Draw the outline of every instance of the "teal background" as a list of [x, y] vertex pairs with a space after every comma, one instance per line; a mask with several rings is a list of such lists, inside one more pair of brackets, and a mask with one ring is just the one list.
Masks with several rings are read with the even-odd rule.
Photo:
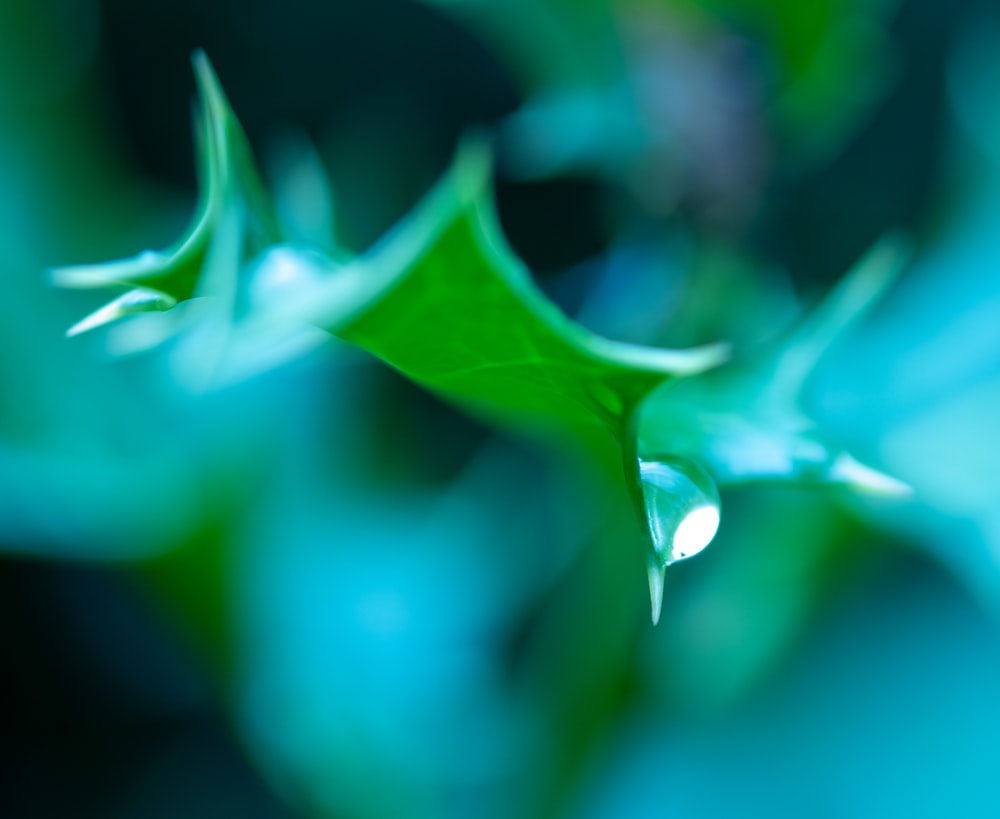
[[[775, 817], [994, 816], [1000, 808], [1000, 474], [1000, 277], [1000, 15], [986, 0], [621, 2], [161, 2], [0, 2], [0, 748], [0, 815], [15, 817]], [[617, 483], [579, 453], [485, 427], [341, 342], [227, 388], [196, 395], [175, 380], [169, 345], [130, 359], [110, 355], [102, 332], [67, 340], [63, 331], [104, 297], [52, 289], [46, 270], [164, 247], [181, 232], [195, 199], [190, 54], [206, 49], [268, 177], [287, 178], [313, 145], [334, 191], [328, 223], [343, 248], [361, 252], [410, 209], [448, 166], [460, 137], [476, 126], [496, 134], [498, 210], [505, 232], [542, 287], [569, 315], [610, 338], [676, 346], [727, 339], [748, 347], [774, 336], [802, 307], [815, 303], [875, 240], [897, 229], [913, 240], [914, 260], [881, 305], [825, 357], [809, 383], [809, 410], [851, 452], [913, 485], [911, 501], [870, 501], [837, 491], [762, 484], [724, 492], [722, 529], [706, 553], [669, 571], [661, 625], [650, 627], [638, 527]]]

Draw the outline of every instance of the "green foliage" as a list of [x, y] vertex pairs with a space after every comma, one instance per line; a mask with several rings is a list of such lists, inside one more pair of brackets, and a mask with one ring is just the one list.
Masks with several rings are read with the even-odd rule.
[[530, 425], [542, 418], [552, 428], [586, 429], [595, 419], [619, 438], [632, 409], [656, 385], [714, 367], [726, 357], [725, 346], [678, 351], [638, 347], [602, 339], [568, 319], [536, 289], [527, 270], [506, 246], [491, 207], [486, 154], [477, 147], [464, 151], [447, 179], [371, 260], [365, 260], [354, 273], [367, 291], [362, 305], [343, 318], [323, 319], [323, 325], [388, 362], [413, 379], [446, 396], [468, 404], [493, 417]]
[[188, 232], [172, 249], [108, 264], [55, 270], [53, 280], [66, 287], [124, 287], [126, 292], [70, 329], [71, 335], [138, 313], [193, 309], [188, 338], [190, 382], [201, 388], [256, 368], [281, 345], [296, 349], [304, 327], [321, 328], [366, 350], [425, 387], [494, 422], [529, 431], [568, 436], [600, 454], [615, 446], [625, 463], [625, 479], [649, 523], [654, 621], [658, 616], [663, 569], [676, 558], [672, 540], [687, 513], [701, 504], [658, 490], [653, 504], [639, 464], [679, 456], [705, 467], [716, 482], [775, 479], [838, 484], [895, 494], [906, 487], [862, 465], [831, 443], [801, 409], [801, 389], [820, 354], [892, 281], [904, 257], [895, 243], [882, 244], [820, 309], [785, 340], [725, 365], [729, 350], [724, 343], [682, 351], [635, 346], [601, 338], [569, 319], [536, 288], [527, 269], [506, 245], [493, 210], [488, 149], [481, 141], [467, 141], [447, 176], [405, 220], [369, 253], [345, 262], [329, 249], [307, 246], [281, 225], [257, 175], [248, 144], [204, 55], [194, 57], [202, 101], [198, 124], [201, 190], [199, 210]]

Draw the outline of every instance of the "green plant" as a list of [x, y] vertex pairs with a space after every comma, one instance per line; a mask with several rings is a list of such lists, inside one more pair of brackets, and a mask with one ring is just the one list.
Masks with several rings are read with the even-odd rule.
[[198, 211], [187, 234], [170, 249], [106, 264], [56, 269], [52, 278], [61, 287], [122, 288], [125, 292], [69, 329], [72, 335], [132, 316], [155, 319], [156, 325], [135, 325], [124, 347], [133, 349], [178, 333], [187, 335], [190, 355], [183, 375], [201, 389], [314, 342], [316, 327], [356, 344], [427, 388], [490, 421], [549, 436], [569, 437], [606, 463], [623, 462], [624, 479], [648, 527], [648, 571], [654, 623], [659, 617], [665, 568], [707, 546], [718, 526], [718, 486], [757, 479], [845, 485], [862, 490], [899, 495], [907, 487], [861, 464], [831, 442], [802, 409], [802, 387], [824, 349], [886, 289], [906, 258], [898, 240], [881, 243], [819, 308], [767, 347], [734, 353], [723, 344], [678, 351], [640, 347], [599, 338], [567, 318], [536, 289], [527, 270], [506, 245], [492, 209], [489, 152], [483, 140], [466, 141], [447, 176], [403, 222], [366, 255], [348, 259], [337, 247], [310, 244], [281, 221], [255, 169], [250, 147], [204, 54], [194, 59], [202, 99], [197, 128], [201, 193]]

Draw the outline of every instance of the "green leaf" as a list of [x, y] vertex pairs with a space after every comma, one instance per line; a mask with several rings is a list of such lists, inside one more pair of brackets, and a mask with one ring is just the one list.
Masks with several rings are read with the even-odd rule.
[[492, 206], [489, 152], [482, 143], [465, 145], [450, 173], [415, 211], [369, 255], [344, 266], [318, 253], [288, 255], [304, 275], [289, 277], [296, 286], [270, 304], [253, 304], [245, 317], [235, 315], [240, 289], [252, 289], [254, 261], [282, 242], [273, 208], [255, 171], [249, 146], [204, 55], [194, 58], [200, 92], [199, 145], [201, 192], [199, 211], [186, 236], [164, 253], [146, 252], [120, 262], [54, 270], [53, 281], [67, 287], [130, 285], [158, 298], [127, 294], [71, 328], [76, 333], [144, 309], [165, 309], [194, 296], [211, 296], [219, 303], [198, 311], [204, 322], [210, 309], [213, 326], [211, 350], [200, 361], [196, 383], [205, 384], [230, 334], [224, 325], [240, 321], [240, 336], [269, 336], [276, 325], [311, 322], [362, 347], [434, 391], [492, 417], [510, 422], [581, 430], [598, 422], [620, 437], [630, 412], [644, 395], [665, 380], [702, 371], [724, 360], [727, 348], [718, 345], [685, 352], [622, 345], [596, 336], [568, 319], [535, 288], [529, 273], [504, 242]]
[[899, 495], [909, 491], [905, 485], [861, 464], [831, 441], [803, 409], [803, 391], [809, 376], [824, 351], [871, 307], [896, 278], [908, 256], [902, 242], [890, 237], [876, 246], [822, 303], [787, 337], [751, 357], [733, 362], [712, 372], [654, 392], [642, 408], [639, 430], [638, 454], [646, 459], [664, 455], [688, 457], [702, 463], [720, 485], [765, 480], [839, 484], [876, 494]]
[[607, 455], [613, 448], [624, 459], [626, 479], [649, 531], [648, 571], [654, 623], [659, 615], [665, 567], [705, 548], [713, 537], [720, 517], [716, 483], [769, 479], [842, 484], [893, 495], [906, 490], [902, 484], [864, 466], [830, 443], [800, 407], [803, 385], [825, 348], [872, 304], [899, 271], [904, 255], [897, 242], [883, 243], [789, 338], [757, 355], [721, 368], [729, 354], [725, 344], [680, 351], [636, 346], [603, 339], [570, 320], [536, 288], [528, 271], [505, 242], [493, 206], [489, 151], [481, 140], [466, 142], [448, 175], [403, 222], [367, 255], [344, 263], [318, 250], [285, 242], [255, 170], [248, 144], [204, 56], [195, 56], [201, 94], [201, 207], [187, 236], [166, 253], [146, 253], [122, 262], [56, 271], [55, 282], [71, 286], [129, 285], [134, 288], [70, 329], [76, 333], [136, 312], [167, 309], [193, 298], [185, 316], [190, 330], [178, 339], [173, 358], [184, 363], [178, 373], [199, 390], [235, 372], [250, 373], [269, 350], [299, 350], [314, 344], [302, 325], [311, 324], [357, 345], [432, 391], [494, 421], [527, 429], [571, 435]]
[[704, 549], [715, 535], [719, 520], [719, 498], [715, 487], [754, 481], [782, 481], [819, 485], [843, 485], [858, 491], [889, 496], [906, 496], [912, 491], [903, 483], [863, 464], [831, 441], [803, 409], [803, 389], [821, 355], [845, 330], [860, 319], [897, 277], [907, 256], [900, 240], [892, 238], [877, 245], [818, 308], [808, 315], [790, 335], [743, 360], [737, 360], [705, 374], [656, 389], [645, 401], [633, 420], [637, 431], [634, 453], [626, 450], [626, 477], [638, 509], [647, 519], [647, 570], [653, 624], [659, 620], [666, 567]]
[[597, 419], [619, 437], [632, 410], [649, 391], [665, 381], [703, 371], [719, 364], [727, 355], [725, 344], [680, 351], [635, 346], [600, 338], [569, 319], [536, 288], [527, 270], [506, 245], [495, 215], [489, 181], [489, 155], [483, 144], [465, 146], [449, 175], [401, 226], [370, 255], [336, 274], [323, 292], [312, 293], [314, 321], [375, 355], [426, 387], [487, 415], [541, 426], [581, 426]]
[[[221, 221], [235, 217], [240, 223], [239, 245], [241, 258], [250, 258], [282, 237], [268, 196], [258, 176], [247, 139], [233, 112], [205, 55], [199, 51], [192, 57], [200, 94], [200, 108], [196, 113], [196, 137], [199, 160], [199, 200], [195, 215], [185, 235], [166, 251], [143, 251], [135, 257], [108, 263], [58, 268], [52, 271], [51, 280], [58, 286], [74, 288], [138, 287], [145, 293], [155, 292], [163, 295], [159, 301], [133, 296], [126, 300], [136, 308], [141, 301], [145, 310], [167, 309], [176, 303], [203, 294], [206, 264]], [[117, 311], [102, 309], [73, 327], [69, 333], [81, 332], [120, 317]]]

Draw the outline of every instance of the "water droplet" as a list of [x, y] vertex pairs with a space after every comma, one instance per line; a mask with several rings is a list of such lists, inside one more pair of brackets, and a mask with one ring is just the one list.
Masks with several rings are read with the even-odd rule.
[[700, 553], [714, 538], [720, 522], [720, 503], [717, 489], [712, 479], [701, 467], [687, 460], [671, 456], [639, 460], [639, 472], [645, 510], [651, 538], [652, 547], [648, 562], [648, 573], [653, 624], [658, 621], [661, 607], [665, 570], [670, 565]]

